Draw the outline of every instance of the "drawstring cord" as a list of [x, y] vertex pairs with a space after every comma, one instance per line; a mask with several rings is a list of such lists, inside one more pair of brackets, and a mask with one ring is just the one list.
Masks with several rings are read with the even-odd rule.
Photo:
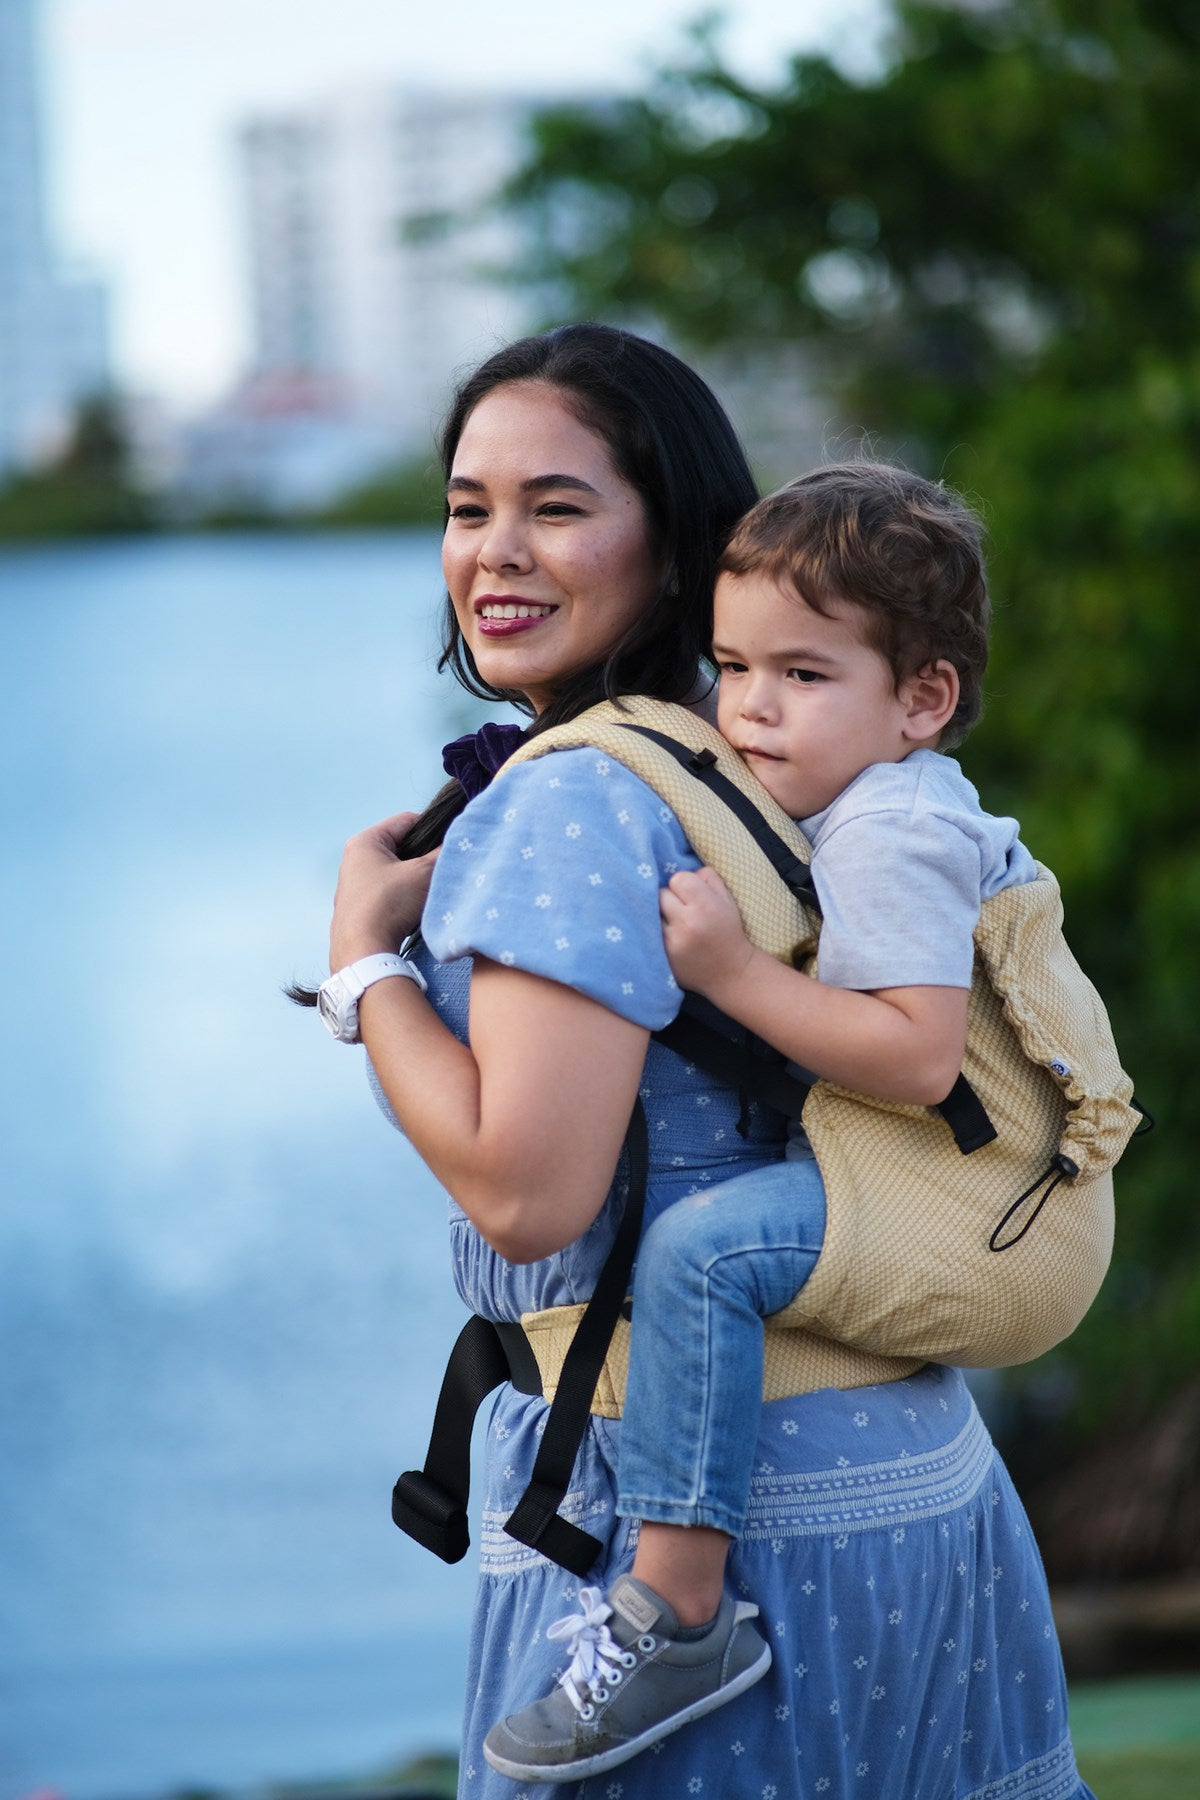
[[[1060, 1153], [1051, 1159], [1050, 1167], [1014, 1201], [989, 1238], [989, 1250], [998, 1253], [1005, 1251], [1016, 1245], [1027, 1233], [1056, 1187], [1065, 1179], [1077, 1176], [1079, 1172], [1078, 1164], [1064, 1154]], [[1047, 1184], [1022, 1227], [1015, 1235], [1003, 1242], [999, 1241], [1005, 1229], [1022, 1207], [1021, 1206]]]

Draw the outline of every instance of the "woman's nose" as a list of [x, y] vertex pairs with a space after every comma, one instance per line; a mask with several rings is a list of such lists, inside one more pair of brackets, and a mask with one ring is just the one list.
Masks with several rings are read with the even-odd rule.
[[527, 536], [519, 521], [496, 514], [489, 522], [480, 542], [479, 561], [482, 567], [494, 572], [528, 570], [532, 565], [532, 557]]

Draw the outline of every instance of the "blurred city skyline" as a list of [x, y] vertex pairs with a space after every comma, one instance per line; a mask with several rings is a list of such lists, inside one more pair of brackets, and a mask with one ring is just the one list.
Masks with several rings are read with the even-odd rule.
[[[457, 94], [541, 96], [638, 87], [656, 62], [679, 47], [681, 29], [702, 10], [696, 0], [669, 0], [650, 15], [639, 0], [612, 0], [605, 8], [569, 13], [545, 0], [526, 0], [498, 26], [494, 8], [479, 0], [460, 0], [450, 19], [388, 0], [178, 0], [167, 10], [151, 0], [42, 0], [44, 124], [52, 232], [67, 263], [92, 270], [111, 285], [113, 377], [119, 388], [188, 411], [217, 402], [249, 367], [252, 355], [250, 276], [237, 173], [238, 132], [253, 119], [318, 104], [384, 84]], [[878, 10], [875, 0], [805, 0], [785, 12], [768, 0], [738, 0], [726, 8], [723, 39], [738, 70], [765, 80], [797, 49], [825, 47], [851, 63], [862, 53]]]

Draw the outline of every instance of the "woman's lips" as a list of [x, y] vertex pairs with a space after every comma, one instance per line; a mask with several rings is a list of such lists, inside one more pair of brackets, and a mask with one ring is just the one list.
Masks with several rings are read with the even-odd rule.
[[507, 596], [484, 596], [475, 602], [474, 607], [480, 634], [491, 637], [507, 637], [528, 631], [553, 615], [558, 609], [554, 605]]

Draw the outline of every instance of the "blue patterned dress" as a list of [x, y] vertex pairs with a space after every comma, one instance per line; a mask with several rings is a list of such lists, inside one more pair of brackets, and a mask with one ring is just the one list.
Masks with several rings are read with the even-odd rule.
[[[484, 1480], [480, 1583], [472, 1636], [459, 1794], [465, 1800], [540, 1800], [556, 1793], [586, 1800], [1050, 1800], [1086, 1800], [1068, 1736], [1064, 1677], [1039, 1556], [1023, 1511], [959, 1372], [933, 1367], [901, 1383], [782, 1400], [764, 1406], [747, 1528], [729, 1559], [730, 1584], [759, 1604], [775, 1656], [769, 1676], [738, 1699], [603, 1777], [529, 1789], [490, 1770], [481, 1743], [493, 1722], [547, 1692], [565, 1660], [546, 1628], [575, 1607], [578, 1582], [502, 1532], [531, 1471], [546, 1413], [544, 1402], [504, 1387], [491, 1415]], [[432, 999], [450, 1026], [464, 1037], [469, 952], [563, 981], [650, 1028], [672, 1018], [680, 999], [662, 948], [656, 894], [675, 868], [698, 866], [673, 813], [637, 778], [593, 751], [577, 749], [515, 767], [473, 802], [449, 830], [424, 915]], [[651, 1140], [647, 1219], [675, 1200], [781, 1154], [782, 1121], [752, 1108], [748, 1137], [739, 1136], [733, 1095], [652, 1042], [641, 1089]], [[452, 1204], [452, 1246], [457, 1289], [470, 1308], [497, 1319], [588, 1298], [610, 1243], [623, 1197], [621, 1177], [593, 1226], [562, 1253], [527, 1267], [505, 1264]], [[637, 1524], [614, 1516], [620, 1424], [592, 1419], [563, 1512], [607, 1545], [589, 1580], [606, 1585], [632, 1561]]]

